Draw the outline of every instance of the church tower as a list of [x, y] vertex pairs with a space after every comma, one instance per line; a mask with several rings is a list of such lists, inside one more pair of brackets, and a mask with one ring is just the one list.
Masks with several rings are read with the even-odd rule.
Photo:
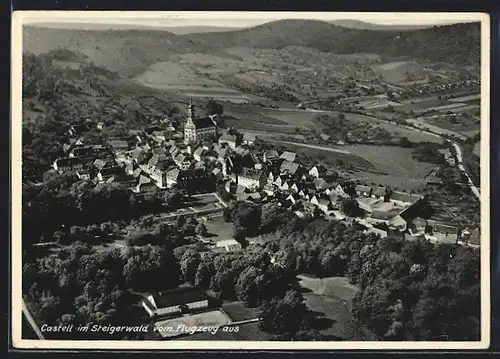
[[187, 121], [185, 125], [184, 132], [184, 142], [187, 143], [191, 143], [196, 141], [196, 127], [193, 121], [194, 115], [194, 106], [191, 99], [190, 99], [188, 107], [188, 112]]

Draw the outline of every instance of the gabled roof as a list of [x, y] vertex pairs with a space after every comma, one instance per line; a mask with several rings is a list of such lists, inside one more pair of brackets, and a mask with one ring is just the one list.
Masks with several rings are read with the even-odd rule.
[[287, 151], [285, 151], [281, 154], [280, 158], [290, 162], [294, 162], [296, 158], [296, 153]]
[[393, 191], [390, 198], [391, 199], [403, 202], [414, 203], [421, 199], [423, 197], [416, 195], [414, 195], [403, 192]]
[[139, 180], [139, 185], [151, 183], [151, 179], [143, 175], [140, 175]]
[[128, 148], [128, 144], [126, 141], [120, 140], [110, 140], [109, 139], [108, 144], [115, 149], [126, 149]]
[[329, 187], [328, 183], [323, 179], [319, 178], [320, 179], [315, 179], [313, 182], [316, 188], [320, 190], [323, 189], [325, 189]]
[[142, 153], [142, 148], [138, 147], [136, 148], [131, 152], [131, 156], [133, 159], [137, 159]]
[[183, 287], [155, 294], [154, 293], [153, 298], [155, 303], [158, 308], [163, 308], [177, 306], [201, 301], [210, 299], [209, 298], [206, 293], [202, 290], [196, 287]]
[[299, 168], [299, 164], [285, 160], [281, 165], [280, 167], [280, 171], [283, 172], [287, 172], [291, 174], [295, 174]]
[[148, 165], [152, 166], [156, 166], [157, 165], [159, 160], [159, 156], [156, 154], [155, 154], [149, 159], [148, 164]]
[[259, 180], [264, 174], [262, 171], [245, 168], [244, 167], [240, 174], [241, 177], [244, 177], [256, 180]]
[[386, 192], [386, 188], [384, 187], [378, 186], [373, 188], [373, 192], [372, 194], [377, 196], [379, 197], [384, 196]]
[[210, 117], [205, 117], [203, 118], [196, 118], [192, 120], [196, 128], [197, 129], [208, 128], [217, 126], [217, 123]]
[[356, 192], [367, 192], [367, 193], [371, 191], [371, 187], [364, 185], [356, 185], [355, 188]]

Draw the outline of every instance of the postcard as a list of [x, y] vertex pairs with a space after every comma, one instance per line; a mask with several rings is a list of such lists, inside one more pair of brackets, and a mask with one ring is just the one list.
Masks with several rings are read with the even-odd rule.
[[117, 12], [25, 11], [14, 13], [12, 36], [12, 346], [19, 349], [147, 349], [198, 350], [247, 349], [487, 349], [490, 339], [489, 190], [489, 15], [480, 13], [226, 12]]

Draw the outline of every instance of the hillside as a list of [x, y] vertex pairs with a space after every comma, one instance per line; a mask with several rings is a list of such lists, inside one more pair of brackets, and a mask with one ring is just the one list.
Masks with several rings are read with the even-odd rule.
[[351, 20], [347, 19], [345, 20], [337, 20], [331, 21], [328, 23], [338, 26], [355, 29], [372, 30], [377, 30], [377, 31], [381, 30], [385, 31], [390, 30], [398, 30], [398, 31], [423, 29], [433, 27], [429, 25], [396, 25], [376, 24], [368, 22], [357, 20]]
[[350, 29], [321, 21], [311, 20], [279, 20], [243, 30], [221, 33], [193, 34], [179, 37], [190, 40], [195, 44], [221, 48], [236, 46], [279, 49], [292, 45], [310, 47], [323, 51], [341, 54], [360, 53], [373, 53], [388, 57], [409, 57], [462, 64], [475, 64], [479, 63], [480, 45], [480, 23], [474, 23], [458, 24], [434, 27], [429, 29], [400, 31], [377, 31]]
[[232, 58], [224, 49], [234, 47], [242, 47], [279, 50], [291, 46], [302, 46], [339, 54], [368, 53], [378, 54], [387, 59], [405, 57], [454, 63], [462, 65], [475, 65], [479, 64], [480, 32], [480, 23], [458, 24], [411, 31], [378, 31], [351, 29], [321, 21], [305, 20], [281, 20], [242, 30], [178, 35], [162, 30], [100, 30], [54, 29], [35, 27], [24, 27], [23, 32], [23, 50], [38, 54], [59, 48], [82, 51], [96, 65], [106, 67], [126, 77], [133, 77], [141, 73], [152, 64], [164, 61], [178, 61], [176, 55], [188, 53], [200, 53]]
[[81, 52], [97, 65], [116, 71], [123, 77], [132, 77], [142, 72], [150, 65], [158, 62], [171, 60], [173, 55], [181, 53], [198, 52], [209, 52], [213, 51], [212, 47], [191, 43], [188, 39], [183, 39], [174, 34], [167, 31], [150, 29], [126, 30], [106, 30], [60, 29], [25, 26], [23, 30], [23, 50], [36, 54], [41, 54], [56, 49], [65, 49]]

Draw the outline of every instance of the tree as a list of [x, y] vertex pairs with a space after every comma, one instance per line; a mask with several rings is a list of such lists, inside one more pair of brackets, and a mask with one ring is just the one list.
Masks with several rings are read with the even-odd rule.
[[351, 217], [359, 217], [363, 216], [364, 212], [359, 206], [358, 202], [354, 199], [348, 198], [343, 201], [341, 206], [342, 208], [343, 213]]
[[187, 250], [182, 257], [180, 263], [180, 267], [183, 278], [190, 283], [194, 284], [196, 280], [197, 271], [201, 261], [199, 253], [193, 250]]
[[412, 143], [409, 141], [407, 137], [401, 137], [399, 141], [400, 146], [406, 148], [410, 148], [412, 147]]
[[199, 223], [196, 227], [195, 231], [197, 235], [202, 236], [206, 236], [207, 234], [207, 229], [204, 223]]

